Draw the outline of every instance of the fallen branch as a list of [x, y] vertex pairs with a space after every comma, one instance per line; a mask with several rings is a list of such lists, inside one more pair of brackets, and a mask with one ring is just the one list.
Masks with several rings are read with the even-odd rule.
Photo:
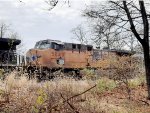
[[83, 94], [89, 91], [97, 86], [96, 83], [95, 85], [84, 91], [80, 93], [70, 97], [69, 98], [64, 100], [64, 101], [60, 103], [60, 102], [50, 108], [50, 111], [55, 108], [62, 104], [64, 104], [64, 103], [69, 101], [70, 100]]
[[147, 105], [148, 106], [150, 106], [149, 102], [145, 101], [147, 100], [138, 99], [138, 101], [140, 101]]
[[68, 101], [66, 101], [66, 100], [60, 92], [61, 97], [65, 100], [64, 101], [68, 102], [67, 103], [74, 112], [75, 113], [79, 113], [73, 105]]
[[67, 101], [71, 100], [71, 99], [79, 96], [89, 91], [97, 86], [96, 83], [95, 85], [81, 93], [75, 95], [71, 97], [66, 100]]

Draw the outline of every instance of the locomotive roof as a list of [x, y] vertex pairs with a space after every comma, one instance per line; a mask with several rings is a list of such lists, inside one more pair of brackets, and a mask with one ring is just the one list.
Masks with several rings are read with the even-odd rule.
[[84, 44], [76, 43], [72, 43], [64, 42], [64, 44], [70, 44], [81, 45], [93, 47], [92, 45]]
[[0, 50], [11, 50], [9, 49], [14, 50], [16, 50], [16, 46], [20, 44], [21, 42], [21, 40], [16, 39], [4, 38], [0, 38]]
[[21, 40], [17, 39], [4, 38], [0, 38], [0, 45], [1, 43], [5, 44], [3, 43], [7, 44], [11, 42], [13, 42], [13, 45], [19, 45], [21, 42]]
[[36, 43], [43, 42], [52, 42], [63, 45], [66, 44], [72, 44], [83, 45], [91, 47], [94, 47], [92, 45], [88, 45], [75, 43], [61, 42], [63, 41], [57, 40], [48, 39], [44, 40], [41, 40]]
[[110, 49], [104, 49], [101, 51], [105, 51], [114, 52], [119, 55], [131, 55], [135, 54], [135, 51], [132, 52], [128, 50], [124, 50], [112, 49], [108, 50]]
[[62, 44], [63, 46], [64, 43], [58, 40], [47, 39], [45, 40], [41, 40], [36, 43], [43, 42], [53, 42], [58, 44]]

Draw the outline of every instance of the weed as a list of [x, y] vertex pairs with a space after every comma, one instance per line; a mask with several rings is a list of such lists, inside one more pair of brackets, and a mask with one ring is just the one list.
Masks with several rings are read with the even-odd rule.
[[4, 80], [5, 76], [4, 75], [4, 69], [0, 69], [0, 79], [3, 80]]
[[83, 72], [81, 72], [84, 78], [85, 79], [94, 80], [96, 78], [96, 74], [94, 70], [92, 69], [88, 69], [86, 68], [81, 71]]
[[[62, 113], [69, 113], [73, 112], [69, 105], [67, 103], [63, 103], [63, 98], [59, 95], [62, 94], [64, 98], [65, 99], [66, 99], [73, 96], [74, 95], [79, 94], [95, 84], [96, 81], [98, 87], [94, 89], [87, 92], [87, 93], [69, 100], [70, 105], [74, 106], [80, 113], [102, 113], [100, 112], [107, 113], [127, 113], [131, 111], [134, 111], [135, 107], [140, 109], [138, 105], [133, 103], [133, 107], [129, 109], [130, 105], [131, 104], [126, 104], [126, 106], [124, 106], [126, 101], [130, 102], [130, 101], [126, 99], [127, 95], [122, 93], [126, 92], [118, 89], [118, 84], [116, 84], [114, 80], [105, 77], [101, 77], [101, 79], [95, 81], [91, 80], [82, 80], [78, 81], [71, 79], [65, 79], [50, 81], [43, 82], [37, 83], [36, 80], [27, 80], [25, 77], [21, 76], [22, 77], [16, 79], [15, 75], [17, 74], [15, 73], [11, 73], [4, 81], [0, 81], [0, 111], [3, 112], [32, 113], [46, 113], [50, 112], [55, 113], [61, 112]], [[141, 78], [144, 76], [140, 76], [139, 78], [135, 78], [135, 80], [129, 80], [130, 87], [135, 87], [137, 85], [145, 83], [145, 78]], [[141, 96], [143, 94], [144, 96], [145, 89], [141, 88], [142, 92]], [[108, 93], [110, 94], [107, 96], [108, 95], [103, 96], [103, 94], [107, 94]], [[141, 108], [146, 107], [144, 108], [148, 107], [143, 105]], [[115, 98], [112, 94], [116, 94]], [[58, 105], [52, 109], [51, 108], [56, 105]], [[117, 91], [118, 92], [113, 92], [117, 90]], [[109, 91], [110, 92], [105, 92], [105, 91]], [[118, 91], [119, 91], [121, 92], [119, 94]], [[133, 94], [132, 97], [134, 96]]]
[[146, 79], [145, 76], [141, 75], [143, 76], [138, 76], [133, 79], [129, 79], [128, 82], [128, 86], [131, 88], [135, 88], [140, 85], [142, 85], [146, 83]]
[[107, 78], [103, 78], [103, 79], [98, 80], [98, 88], [100, 92], [109, 91], [110, 91], [116, 87], [117, 86], [115, 82], [112, 80]]

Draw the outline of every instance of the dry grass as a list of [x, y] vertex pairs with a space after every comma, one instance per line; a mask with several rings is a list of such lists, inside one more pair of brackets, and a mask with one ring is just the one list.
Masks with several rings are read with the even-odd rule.
[[[146, 89], [145, 85], [142, 85], [136, 82], [132, 88], [132, 99], [130, 100], [126, 99], [127, 95], [126, 91], [123, 86], [117, 87], [119, 86], [112, 81], [112, 80], [105, 78], [101, 78], [101, 80], [91, 81], [93, 80], [85, 80], [77, 81], [70, 79], [65, 79], [50, 81], [48, 81], [37, 83], [36, 80], [30, 80], [29, 82], [25, 76], [17, 77], [16, 74], [18, 73], [12, 72], [4, 81], [0, 81], [0, 111], [3, 113], [75, 113], [112, 113], [138, 113], [140, 110], [140, 113], [148, 113], [150, 112], [149, 107], [146, 103], [147, 102], [148, 103], [145, 98], [146, 98]], [[84, 94], [72, 99], [65, 103], [63, 103], [63, 99], [64, 97], [66, 99], [76, 94], [78, 94], [84, 91], [94, 85], [96, 82], [97, 86], [97, 87], [91, 90]], [[130, 83], [131, 85], [133, 80], [132, 79]], [[62, 99], [61, 93], [63, 95]], [[144, 101], [140, 100], [145, 100], [145, 103]], [[73, 108], [70, 107], [73, 106]]]

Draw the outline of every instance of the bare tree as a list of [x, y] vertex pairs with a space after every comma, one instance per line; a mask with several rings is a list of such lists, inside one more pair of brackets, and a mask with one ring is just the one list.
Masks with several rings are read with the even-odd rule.
[[[126, 1], [109, 1], [109, 4], [101, 6], [99, 10], [91, 9], [85, 12], [86, 16], [90, 17], [91, 18], [99, 18], [105, 21], [116, 19], [115, 27], [113, 27], [119, 34], [128, 33], [132, 32], [135, 38], [139, 41], [142, 46], [144, 55], [145, 67], [146, 73], [146, 77], [148, 89], [148, 99], [150, 99], [150, 65], [149, 46], [149, 28], [148, 15], [145, 8], [144, 1], [139, 1], [139, 6], [134, 3], [134, 1], [130, 0]], [[141, 28], [143, 32], [141, 34]]]
[[[116, 19], [115, 25], [116, 26], [112, 28], [115, 29], [118, 33], [119, 35], [120, 33], [122, 34], [126, 32], [132, 32], [135, 37], [139, 42], [142, 46], [144, 55], [145, 68], [146, 74], [146, 78], [148, 90], [148, 99], [150, 99], [150, 64], [149, 45], [149, 26], [148, 17], [150, 17], [150, 15], [148, 15], [145, 6], [144, 1], [139, 0], [138, 4], [135, 4], [135, 1], [131, 0], [126, 0], [128, 1], [123, 0], [125, 1], [110, 1], [104, 5], [100, 4], [99, 7], [101, 9], [97, 10], [91, 10], [91, 9], [85, 12], [86, 16], [88, 16], [92, 18], [99, 18], [106, 21], [110, 21]], [[59, 0], [55, 0], [58, 1], [54, 3], [58, 3]], [[56, 6], [58, 4], [56, 4], [52, 6]], [[140, 32], [141, 30], [142, 28], [142, 33]]]
[[[20, 39], [20, 37], [18, 33], [14, 31], [9, 27], [11, 26], [3, 22], [1, 22], [0, 27], [0, 38], [7, 38], [16, 39]], [[24, 44], [21, 43], [18, 47], [17, 45], [17, 52], [23, 54], [24, 54], [25, 51]], [[11, 41], [13, 42], [9, 42], [9, 44], [11, 47], [14, 40]]]
[[17, 53], [19, 53], [21, 55], [25, 54], [26, 49], [24, 45], [25, 45], [22, 40], [21, 39], [20, 35], [16, 32], [12, 30], [10, 32], [9, 30], [8, 37], [8, 38], [15, 39], [20, 39], [22, 42], [23, 43], [20, 43], [17, 47]]
[[132, 17], [131, 18], [131, 14], [127, 5], [126, 1], [123, 1], [124, 10], [125, 10], [127, 16], [131, 27], [130, 28], [133, 33], [138, 40], [141, 44], [143, 48], [144, 53], [145, 67], [146, 73], [146, 77], [148, 89], [148, 97], [150, 100], [150, 63], [149, 65], [150, 61], [149, 48], [149, 24], [147, 15], [146, 10], [144, 5], [144, 1], [139, 1], [140, 8], [139, 12], [141, 13], [141, 17], [143, 22], [143, 37], [141, 37], [139, 33], [137, 31], [135, 27], [134, 21]]
[[100, 45], [109, 49], [112, 49], [117, 47], [118, 49], [120, 42], [121, 44], [121, 37], [115, 34], [117, 34], [117, 32], [116, 32], [112, 29], [111, 29], [115, 24], [114, 25], [115, 21], [116, 20], [112, 20], [111, 22], [109, 21], [99, 20], [95, 23], [97, 24], [93, 24], [92, 29], [94, 35], [93, 36], [92, 40], [97, 44], [97, 42], [99, 42], [102, 44]]
[[2, 22], [0, 25], [0, 38], [3, 38], [8, 30], [9, 28], [9, 26]]
[[142, 54], [143, 53], [143, 49], [141, 44], [137, 41], [137, 44], [134, 48], [134, 52], [135, 50], [137, 54], [138, 53]]
[[[137, 50], [135, 48], [139, 46], [139, 44], [137, 40], [133, 35], [134, 34], [129, 33], [131, 34], [125, 34], [127, 35], [123, 37], [125, 37], [125, 39], [121, 41], [124, 43], [125, 47], [129, 49], [131, 52], [135, 52]], [[122, 47], [122, 44], [121, 45]]]
[[63, 1], [65, 3], [63, 4], [68, 4], [69, 8], [70, 6], [70, 0], [45, 0], [46, 4], [50, 7], [49, 8], [48, 10], [51, 11], [52, 9], [58, 5], [58, 3]]
[[85, 30], [82, 26], [83, 25], [79, 25], [75, 28], [73, 28], [71, 32], [73, 33], [75, 37], [74, 38], [82, 44], [88, 44], [88, 39], [86, 35], [87, 35], [86, 31]]

